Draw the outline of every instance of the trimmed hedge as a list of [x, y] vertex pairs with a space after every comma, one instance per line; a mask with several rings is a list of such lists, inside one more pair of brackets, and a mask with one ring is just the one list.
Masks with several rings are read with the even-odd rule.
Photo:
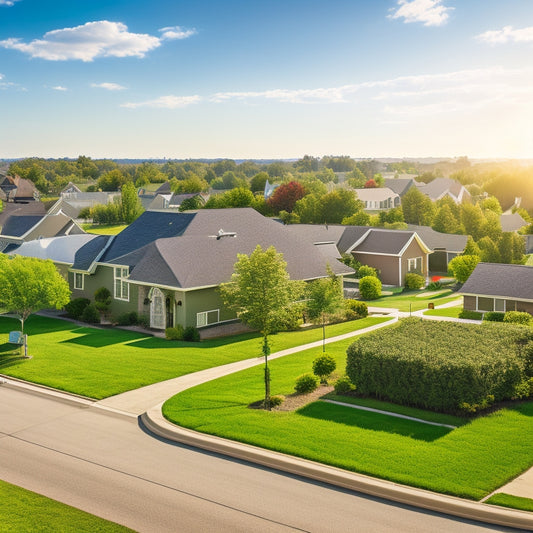
[[65, 307], [66, 313], [67, 311], [68, 316], [74, 319], [79, 319], [83, 313], [86, 307], [91, 303], [89, 299], [80, 297], [82, 298], [76, 298], [68, 303]]
[[368, 316], [368, 307], [366, 303], [358, 300], [350, 299], [346, 299], [344, 302], [345, 308], [347, 311], [351, 311], [355, 314], [357, 318], [364, 318]]
[[483, 321], [499, 322], [503, 322], [504, 320], [504, 313], [500, 312], [496, 312], [492, 311], [494, 312], [486, 312], [483, 316]]
[[503, 321], [507, 323], [511, 323], [525, 325], [530, 325], [533, 317], [529, 313], [525, 312], [515, 311], [509, 311], [504, 314]]
[[346, 372], [359, 394], [372, 396], [401, 404], [448, 412], [472, 412], [487, 407], [493, 401], [516, 398], [518, 389], [529, 377], [526, 345], [532, 346], [533, 332], [530, 328], [498, 323], [473, 324], [425, 321], [409, 317], [390, 327], [373, 333], [359, 339], [349, 347]]

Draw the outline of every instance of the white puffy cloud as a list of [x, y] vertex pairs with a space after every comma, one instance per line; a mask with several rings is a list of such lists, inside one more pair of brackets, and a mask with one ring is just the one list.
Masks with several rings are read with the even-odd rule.
[[13, 6], [15, 2], [19, 1], [17, 0], [0, 0], [0, 6], [4, 5], [5, 6]]
[[152, 108], [169, 109], [183, 108], [201, 102], [201, 97], [197, 95], [189, 96], [166, 95], [155, 99], [142, 102], [133, 102], [121, 104], [121, 107], [134, 109], [144, 107]]
[[[129, 32], [127, 26], [121, 23], [103, 20], [87, 23], [76, 27], [54, 30], [46, 33], [42, 39], [36, 39], [27, 43], [17, 38], [10, 38], [0, 41], [0, 47], [17, 50], [27, 54], [34, 58], [38, 58], [55, 61], [70, 60], [92, 61], [99, 57], [144, 57], [146, 53], [161, 46], [163, 38], [145, 34]], [[174, 27], [174, 32], [169, 29], [169, 33], [178, 33]], [[165, 37], [169, 39], [178, 37]]]
[[500, 30], [492, 30], [484, 32], [476, 37], [479, 41], [485, 42], [491, 44], [504, 44], [510, 42], [518, 43], [533, 42], [533, 27], [528, 27], [514, 30], [512, 26], [506, 26]]
[[449, 17], [449, 13], [453, 8], [442, 5], [442, 0], [398, 0], [397, 4], [399, 7], [390, 14], [388, 18], [395, 19], [403, 19], [405, 23], [421, 22], [426, 26], [439, 26], [445, 24]]
[[66, 87], [62, 86], [58, 85], [60, 86], [55, 86], [51, 87], [53, 90], [63, 92], [69, 90]]
[[197, 33], [194, 28], [190, 29], [186, 29], [179, 26], [174, 26], [172, 27], [168, 27], [162, 28], [157, 31], [162, 32], [161, 39], [170, 40], [178, 40], [185, 39], [194, 35]]
[[101, 83], [93, 83], [92, 82], [91, 87], [96, 88], [100, 88], [105, 89], [111, 91], [117, 91], [124, 90], [127, 88], [116, 83], [110, 82], [103, 82]]

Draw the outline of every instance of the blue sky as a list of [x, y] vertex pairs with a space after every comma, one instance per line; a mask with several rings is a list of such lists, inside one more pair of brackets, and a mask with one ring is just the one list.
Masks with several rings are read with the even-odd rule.
[[215, 1], [199, 0], [0, 0], [0, 158], [33, 156], [66, 157], [201, 158], [297, 158], [307, 154], [318, 156], [330, 154], [358, 157], [410, 157], [467, 155], [474, 158], [533, 158], [533, 2], [521, 0], [329, 0]]

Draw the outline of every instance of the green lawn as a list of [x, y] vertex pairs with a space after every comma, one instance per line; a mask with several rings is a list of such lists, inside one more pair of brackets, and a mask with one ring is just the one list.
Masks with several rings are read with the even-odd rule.
[[416, 291], [400, 292], [401, 288], [397, 289], [395, 288], [392, 295], [384, 296], [378, 299], [366, 301], [367, 305], [375, 307], [394, 308], [404, 312], [415, 311], [427, 309], [428, 303], [434, 303], [435, 306], [441, 305], [460, 298], [460, 296], [448, 289], [441, 290], [437, 294], [433, 291]]
[[505, 507], [517, 509], [526, 511], [533, 512], [533, 499], [521, 497], [516, 496], [503, 493], [496, 493], [485, 501], [485, 503], [497, 505]]
[[132, 530], [56, 501], [0, 480], [0, 531], [23, 532], [47, 532], [54, 533], [72, 531], [77, 533], [110, 532], [131, 532]]
[[458, 306], [450, 307], [439, 309], [428, 310], [424, 312], [424, 315], [433, 316], [439, 316], [455, 318], [460, 318], [459, 316], [463, 309], [463, 305]]
[[[20, 329], [20, 323], [16, 319], [0, 318], [0, 373], [86, 396], [99, 399], [193, 372], [261, 355], [261, 340], [258, 334], [252, 333], [194, 343], [170, 341], [141, 334], [117, 329], [98, 329], [87, 326], [82, 327], [66, 321], [33, 315], [27, 321], [25, 330], [28, 335], [28, 353], [34, 358], [26, 360], [12, 356], [13, 346], [7, 343], [9, 331]], [[272, 336], [272, 352], [319, 340], [323, 337], [321, 327], [295, 332], [285, 332]], [[334, 336], [382, 322], [380, 318], [367, 318], [361, 320], [332, 325], [326, 328], [326, 336]]]
[[81, 224], [81, 227], [88, 233], [103, 235], [115, 235], [119, 233], [128, 226], [126, 225], [110, 225], [88, 224]]
[[527, 260], [525, 264], [529, 266], [533, 266], [533, 254], [530, 254], [526, 256], [527, 258]]
[[[194, 388], [172, 398], [164, 404], [163, 413], [168, 419], [185, 427], [332, 465], [349, 470], [414, 486], [473, 499], [480, 499], [533, 465], [533, 402], [518, 404], [487, 416], [465, 421], [456, 429], [432, 426], [385, 415], [366, 412], [318, 401], [310, 404], [296, 412], [254, 410], [246, 406], [263, 398], [263, 367], [259, 366]], [[321, 350], [313, 349], [271, 362], [272, 394], [291, 395], [297, 376], [310, 371], [312, 362]], [[344, 370], [346, 350], [352, 339], [328, 345], [327, 351], [336, 358], [339, 371]], [[427, 419], [449, 424], [450, 418], [428, 412]], [[426, 417], [418, 411], [418, 418]]]

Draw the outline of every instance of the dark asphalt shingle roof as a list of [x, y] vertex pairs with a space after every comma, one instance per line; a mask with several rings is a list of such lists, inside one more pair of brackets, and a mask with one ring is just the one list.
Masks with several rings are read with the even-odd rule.
[[[330, 251], [324, 252], [306, 240], [300, 239], [286, 231], [278, 222], [264, 217], [251, 208], [236, 209], [201, 210], [195, 213], [170, 213], [166, 221], [173, 221], [172, 226], [181, 230], [178, 234], [160, 237], [134, 249], [123, 255], [116, 255], [115, 242], [112, 243], [101, 262], [130, 266], [130, 280], [186, 288], [217, 285], [230, 280], [238, 254], [250, 254], [259, 244], [264, 250], [273, 245], [284, 256], [291, 279], [312, 279], [325, 276], [327, 263], [338, 274], [348, 274], [354, 271], [332, 258]], [[237, 233], [235, 237], [227, 236], [217, 239], [219, 229]], [[160, 217], [166, 213], [151, 213]], [[135, 226], [141, 217], [130, 227]], [[123, 234], [125, 229], [115, 240]]]
[[44, 216], [46, 213], [45, 206], [42, 202], [36, 201], [29, 201], [24, 203], [4, 202], [3, 210], [0, 214], [0, 227], [4, 227], [10, 217], [18, 215], [19, 216], [23, 215], [28, 216]]
[[7, 219], [0, 232], [2, 235], [18, 237], [21, 237], [25, 234], [39, 222], [44, 218], [44, 215], [13, 215]]
[[146, 211], [136, 220], [117, 235], [100, 261], [107, 262], [132, 252], [160, 238], [166, 238], [181, 235], [194, 217], [194, 213], [169, 213]]
[[72, 267], [74, 269], [88, 271], [94, 261], [112, 237], [108, 235], [99, 235], [92, 239], [86, 244], [80, 248], [78, 250], [75, 254], [75, 258]]
[[525, 300], [533, 300], [533, 267], [530, 266], [494, 263], [479, 263], [461, 289], [458, 293], [480, 295]]

